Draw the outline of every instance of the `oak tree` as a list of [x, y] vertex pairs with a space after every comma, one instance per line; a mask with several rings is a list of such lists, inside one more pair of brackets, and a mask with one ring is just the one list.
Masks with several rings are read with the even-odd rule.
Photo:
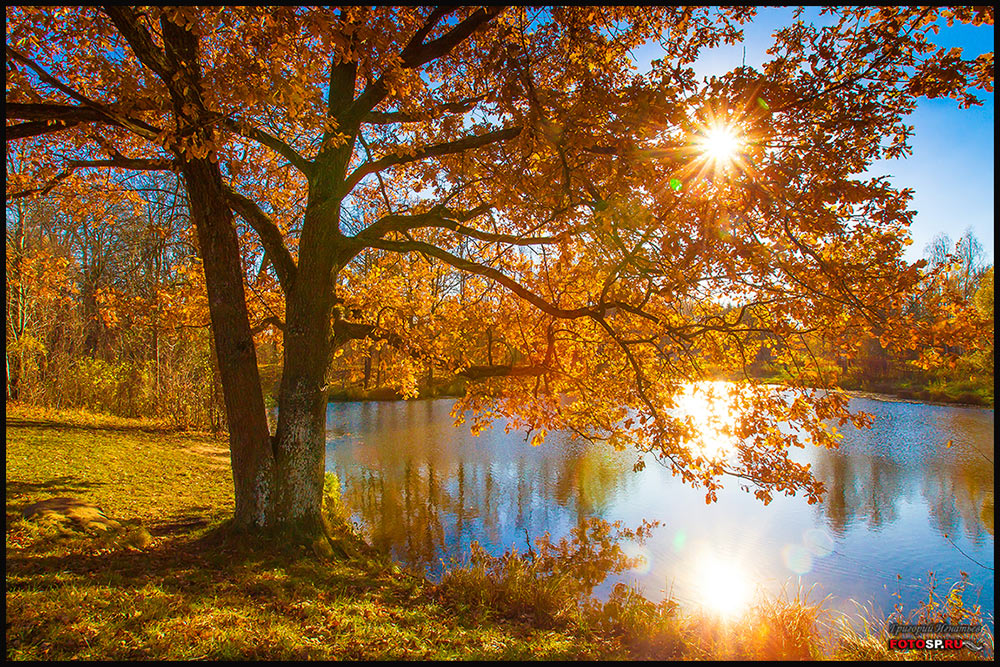
[[[503, 416], [538, 444], [554, 429], [628, 448], [669, 467], [712, 499], [724, 475], [736, 476], [761, 499], [803, 491], [813, 503], [824, 489], [788, 452], [806, 442], [835, 447], [830, 421], [865, 423], [868, 416], [850, 414], [843, 394], [812, 389], [831, 384], [807, 344], [817, 332], [848, 347], [868, 333], [893, 346], [921, 343], [903, 306], [920, 279], [919, 267], [905, 262], [910, 192], [863, 173], [879, 158], [905, 156], [912, 128], [905, 122], [920, 97], [952, 97], [963, 107], [979, 103], [975, 89], [992, 90], [992, 53], [971, 60], [933, 45], [940, 23], [993, 24], [992, 8], [840, 8], [825, 10], [820, 27], [799, 19], [775, 34], [768, 62], [699, 81], [691, 66], [703, 48], [738, 41], [752, 8], [563, 7], [109, 8], [13, 7], [7, 9], [6, 137], [34, 155], [35, 171], [8, 181], [7, 202], [51, 191], [94, 169], [175, 170], [183, 179], [198, 238], [227, 411], [236, 497], [235, 524], [251, 530], [320, 531], [329, 366], [341, 352], [379, 345], [395, 363], [394, 383], [412, 395], [418, 370], [469, 381], [456, 413], [472, 409], [475, 429]], [[253, 337], [267, 326], [280, 333], [283, 360], [275, 434], [268, 431]], [[764, 348], [795, 377], [788, 392], [774, 392], [743, 373]], [[728, 391], [732, 417], [714, 433], [689, 409], [713, 390]], [[270, 304], [251, 321], [245, 283], [263, 271], [275, 289], [249, 301]], [[650, 42], [664, 50], [648, 72], [637, 72], [632, 53]], [[730, 390], [697, 382], [722, 376], [741, 380]]]

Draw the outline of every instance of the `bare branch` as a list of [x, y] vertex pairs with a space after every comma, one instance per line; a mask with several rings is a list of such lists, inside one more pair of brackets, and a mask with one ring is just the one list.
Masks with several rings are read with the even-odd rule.
[[519, 135], [523, 128], [519, 127], [510, 127], [476, 136], [467, 137], [457, 140], [418, 149], [413, 155], [401, 155], [395, 154], [386, 156], [375, 161], [362, 164], [349, 175], [345, 182], [345, 193], [350, 192], [365, 176], [391, 166], [417, 161], [431, 157], [453, 154], [481, 147], [493, 143], [506, 141]]

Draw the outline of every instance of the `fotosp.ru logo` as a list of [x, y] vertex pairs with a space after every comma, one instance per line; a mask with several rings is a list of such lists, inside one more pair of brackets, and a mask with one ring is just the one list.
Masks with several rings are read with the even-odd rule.
[[960, 637], [954, 638], [892, 638], [888, 640], [888, 648], [891, 650], [903, 651], [914, 650], [958, 650], [965, 648], [976, 651], [981, 651], [983, 647], [968, 641]]
[[925, 634], [943, 634], [948, 635], [975, 634], [981, 631], [982, 624], [951, 624], [943, 623], [921, 624], [911, 624], [889, 623], [886, 628], [889, 633], [895, 635], [903, 634], [916, 635], [915, 637], [893, 637], [888, 640], [888, 649], [900, 651], [919, 650], [960, 650], [964, 648], [978, 652], [983, 650], [983, 646], [962, 637], [930, 637], [926, 638], [918, 636]]

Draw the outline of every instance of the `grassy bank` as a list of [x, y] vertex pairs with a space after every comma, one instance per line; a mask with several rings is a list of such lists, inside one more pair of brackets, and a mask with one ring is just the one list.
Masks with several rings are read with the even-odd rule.
[[[970, 405], [994, 408], [994, 391], [992, 377], [946, 377], [941, 374], [931, 376], [912, 373], [908, 375], [900, 374], [892, 377], [874, 378], [863, 378], [856, 374], [841, 377], [838, 386], [845, 391], [879, 394], [909, 400], [958, 405]], [[788, 374], [772, 369], [768, 369], [753, 376], [766, 384], [787, 385], [791, 380]]]
[[[580, 570], [579, 551], [554, 548], [531, 559], [513, 554], [498, 558], [480, 554], [468, 568], [453, 571], [437, 586], [377, 555], [348, 560], [326, 560], [302, 548], [250, 545], [229, 536], [223, 528], [233, 500], [226, 442], [210, 435], [172, 432], [155, 422], [6, 406], [6, 658], [11, 659], [521, 659], [747, 658], [890, 657], [880, 632], [825, 634], [830, 621], [820, 605], [801, 598], [762, 601], [742, 620], [733, 624], [685, 614], [669, 601], [655, 605], [623, 586], [605, 603], [579, 601], [588, 579], [608, 563]], [[75, 498], [105, 511], [82, 523], [57, 517], [24, 518], [31, 505], [55, 496]], [[977, 657], [966, 651], [948, 657]]]

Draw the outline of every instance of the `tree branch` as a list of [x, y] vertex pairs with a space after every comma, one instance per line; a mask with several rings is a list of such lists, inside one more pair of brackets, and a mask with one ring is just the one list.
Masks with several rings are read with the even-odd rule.
[[103, 114], [89, 107], [47, 103], [5, 103], [5, 115], [7, 119], [19, 119], [32, 121], [28, 122], [5, 126], [5, 137], [9, 140], [21, 139], [64, 130], [82, 123], [92, 123], [96, 122], [109, 123], [113, 122]]
[[477, 103], [483, 100], [483, 96], [474, 97], [455, 102], [446, 103], [434, 108], [415, 113], [402, 111], [385, 112], [371, 111], [364, 117], [364, 122], [375, 124], [386, 124], [418, 122], [436, 118], [447, 113], [464, 113], [473, 109]]
[[[42, 81], [82, 104], [93, 113], [104, 117], [109, 122], [123, 127], [144, 138], [156, 141], [160, 133], [159, 129], [142, 121], [132, 119], [127, 116], [119, 114], [103, 105], [90, 99], [61, 82], [27, 57], [21, 54], [6, 44], [6, 51], [9, 57], [23, 64], [35, 72]], [[49, 105], [35, 105], [35, 111], [40, 111], [41, 107]], [[51, 105], [55, 107], [60, 107], [64, 108], [70, 105]]]
[[465, 377], [471, 380], [478, 380], [493, 377], [511, 377], [515, 376], [526, 377], [536, 377], [542, 375], [550, 370], [544, 366], [538, 365], [519, 366], [511, 365], [489, 365], [485, 366], [471, 366], [456, 373], [456, 375]]
[[484, 204], [469, 211], [455, 211], [441, 207], [436, 207], [425, 213], [409, 215], [388, 215], [381, 218], [355, 236], [354, 240], [366, 246], [371, 240], [380, 239], [393, 232], [399, 233], [422, 228], [440, 228], [450, 230], [460, 235], [489, 242], [497, 242], [520, 246], [528, 246], [557, 243], [568, 237], [568, 233], [552, 236], [529, 237], [491, 232], [477, 229], [461, 224], [483, 214], [492, 209], [491, 205]]
[[18, 191], [7, 195], [8, 201], [36, 194], [45, 195], [55, 188], [60, 182], [70, 176], [76, 169], [83, 168], [110, 167], [141, 171], [171, 170], [175, 164], [171, 159], [133, 159], [118, 155], [110, 159], [102, 160], [75, 160], [66, 162], [67, 167], [60, 172], [44, 185], [39, 187]]
[[547, 314], [562, 319], [576, 319], [584, 317], [597, 317], [616, 304], [603, 304], [573, 309], [565, 309], [557, 307], [524, 287], [495, 268], [486, 266], [461, 258], [433, 245], [416, 241], [390, 241], [374, 239], [368, 244], [372, 247], [398, 252], [417, 252], [436, 257], [457, 269], [489, 278], [502, 285]]
[[172, 159], [149, 159], [127, 158], [123, 156], [118, 156], [110, 159], [98, 160], [76, 160], [68, 161], [67, 164], [72, 168], [105, 167], [113, 167], [138, 171], [155, 171], [170, 170], [174, 167], [175, 163]]
[[313, 164], [289, 145], [277, 137], [255, 127], [248, 122], [240, 119], [224, 118], [220, 120], [221, 125], [241, 135], [251, 139], [283, 156], [287, 160], [308, 178], [312, 174]]
[[475, 136], [467, 137], [457, 140], [418, 149], [413, 155], [408, 156], [396, 154], [389, 155], [372, 162], [368, 162], [361, 165], [351, 173], [345, 181], [345, 193], [350, 192], [365, 176], [391, 166], [417, 161], [431, 157], [453, 154], [481, 147], [493, 143], [506, 141], [519, 135], [523, 128], [519, 127], [511, 127]]
[[[421, 28], [408, 43], [400, 54], [403, 68], [413, 69], [445, 55], [505, 9], [501, 5], [477, 10], [444, 35], [425, 44], [423, 40], [444, 15], [452, 11], [449, 7], [435, 9]], [[352, 125], [358, 123], [388, 95], [388, 88], [383, 75], [365, 89], [353, 103], [345, 115]]]
[[138, 59], [158, 76], [170, 90], [173, 96], [181, 97], [181, 91], [177, 90], [173, 77], [174, 72], [169, 65], [166, 55], [155, 43], [148, 31], [139, 23], [138, 16], [134, 8], [115, 5], [111, 5], [100, 8], [111, 20], [130, 46]]
[[232, 209], [242, 217], [255, 231], [265, 249], [266, 254], [271, 258], [280, 285], [285, 293], [289, 293], [297, 273], [297, 268], [290, 252], [284, 243], [283, 236], [275, 223], [271, 220], [255, 202], [224, 184], [223, 186]]
[[262, 332], [268, 328], [273, 327], [283, 332], [285, 327], [283, 322], [277, 316], [269, 316], [263, 320], [251, 330], [251, 334], [255, 335]]

